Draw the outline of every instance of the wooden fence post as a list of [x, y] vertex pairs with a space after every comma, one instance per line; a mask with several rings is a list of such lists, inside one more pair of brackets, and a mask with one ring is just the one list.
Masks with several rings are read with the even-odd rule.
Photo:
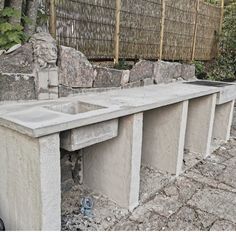
[[195, 16], [194, 29], [193, 39], [192, 46], [191, 57], [191, 61], [194, 61], [195, 55], [196, 45], [197, 37], [198, 21], [198, 14], [199, 10], [200, 0], [196, 0], [196, 12]]
[[162, 2], [161, 18], [161, 23], [160, 38], [160, 50], [159, 59], [162, 60], [163, 52], [163, 43], [164, 35], [165, 19], [165, 14], [166, 4], [166, 0], [162, 0], [161, 2]]
[[121, 0], [116, 0], [116, 17], [115, 15], [116, 19], [115, 32], [115, 39], [114, 37], [115, 43], [115, 52], [114, 57], [115, 55], [114, 62], [116, 65], [119, 61], [119, 56], [120, 40], [120, 18], [121, 4]]
[[48, 0], [49, 6], [49, 31], [53, 38], [56, 39], [56, 11], [55, 0]]
[[219, 37], [217, 45], [217, 49], [216, 47], [217, 51], [216, 52], [217, 56], [219, 56], [220, 44], [220, 38], [222, 34], [223, 25], [224, 17], [224, 0], [220, 0], [221, 2], [221, 15], [220, 20], [219, 33]]
[[221, 36], [223, 26], [224, 14], [224, 0], [221, 0], [221, 11], [220, 26], [219, 33]]
[[6, 0], [0, 0], [0, 10], [4, 9], [4, 1]]

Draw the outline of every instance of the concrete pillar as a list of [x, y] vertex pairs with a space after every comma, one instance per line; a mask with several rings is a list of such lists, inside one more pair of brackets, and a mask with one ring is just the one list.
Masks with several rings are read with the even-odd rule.
[[217, 105], [216, 108], [215, 113], [215, 117], [213, 129], [213, 139], [225, 141], [225, 142], [229, 140], [230, 138], [230, 134], [233, 117], [234, 109], [234, 105], [235, 101], [231, 101], [221, 105]]
[[210, 95], [190, 100], [189, 103], [188, 117], [186, 134], [185, 147], [187, 149], [191, 152], [198, 153], [202, 155], [205, 159], [210, 153], [210, 149], [211, 143], [214, 118], [216, 103], [216, 94], [212, 94], [214, 95]]
[[0, 168], [1, 172], [0, 185], [0, 216], [3, 220], [7, 230], [60, 230], [61, 213], [60, 208], [61, 199], [60, 186], [60, 162], [59, 139], [59, 135], [57, 134], [36, 139], [37, 138], [32, 138], [11, 130], [0, 126], [0, 145], [1, 149], [0, 156]]
[[187, 120], [188, 100], [183, 102], [163, 107], [153, 110], [148, 111], [144, 113], [143, 137], [142, 158], [142, 163], [157, 169], [161, 171], [166, 171], [172, 174], [179, 175], [181, 171], [182, 167], [183, 159], [184, 145], [186, 126]]
[[95, 191], [102, 193], [121, 206], [132, 210], [138, 206], [139, 194], [140, 170], [141, 157], [142, 135], [143, 113], [137, 114], [125, 117], [119, 119], [119, 124], [118, 137], [83, 149], [84, 167], [84, 184]]

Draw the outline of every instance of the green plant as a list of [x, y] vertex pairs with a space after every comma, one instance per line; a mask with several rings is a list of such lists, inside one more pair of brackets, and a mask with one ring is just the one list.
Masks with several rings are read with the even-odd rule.
[[122, 60], [118, 60], [120, 61], [116, 64], [114, 66], [115, 69], [124, 70], [128, 70], [132, 68], [132, 65], [128, 64], [126, 60], [124, 59], [120, 59]]
[[195, 66], [196, 70], [196, 76], [200, 79], [205, 79], [207, 74], [206, 75], [205, 69], [204, 62], [200, 61], [194, 61]]
[[9, 18], [13, 17], [20, 18], [21, 16], [24, 23], [30, 23], [29, 19], [23, 15], [22, 17], [19, 12], [13, 8], [7, 7], [0, 11], [0, 49], [8, 49], [14, 45], [23, 42], [28, 39], [26, 35], [25, 35], [23, 26], [20, 24], [13, 24], [9, 23]]
[[232, 1], [228, 1], [228, 3], [225, 9], [225, 14], [222, 33], [219, 38], [220, 39], [219, 54], [217, 58], [209, 62], [198, 62], [200, 61], [195, 62], [196, 68], [197, 77], [203, 79], [219, 80], [228, 81], [232, 81], [236, 79], [236, 22], [235, 24], [236, 18], [236, 3]]

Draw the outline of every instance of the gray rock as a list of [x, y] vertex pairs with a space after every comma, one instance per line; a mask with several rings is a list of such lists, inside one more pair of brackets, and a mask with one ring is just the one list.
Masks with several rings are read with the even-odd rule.
[[34, 66], [33, 63], [33, 49], [31, 44], [29, 43], [27, 43], [11, 53], [7, 54], [2, 54], [0, 57], [0, 72], [3, 73], [22, 73], [29, 74], [33, 73]]
[[113, 87], [119, 87], [121, 84], [122, 77], [123, 75], [123, 71], [109, 68], [95, 66], [94, 68], [95, 70], [96, 75], [94, 81], [93, 87], [96, 88]]
[[181, 78], [181, 64], [179, 63], [173, 62], [169, 62], [159, 61], [154, 63], [154, 77], [156, 84], [167, 83], [171, 83], [173, 79], [178, 79], [180, 76]]
[[36, 99], [35, 81], [35, 77], [33, 75], [27, 74], [1, 74], [0, 72], [0, 101], [6, 101], [27, 100], [31, 100]]
[[188, 81], [189, 80], [197, 79], [195, 77], [195, 65], [193, 64], [182, 64], [181, 76], [183, 79]]
[[131, 69], [130, 74], [130, 82], [135, 82], [143, 80], [148, 78], [152, 78], [153, 76], [154, 66], [154, 62], [143, 60], [141, 60]]
[[87, 59], [84, 54], [72, 48], [67, 47], [63, 46], [60, 46], [59, 53], [58, 65], [59, 67], [59, 84], [64, 85], [70, 87], [92, 87], [93, 81], [95, 76], [93, 67]]

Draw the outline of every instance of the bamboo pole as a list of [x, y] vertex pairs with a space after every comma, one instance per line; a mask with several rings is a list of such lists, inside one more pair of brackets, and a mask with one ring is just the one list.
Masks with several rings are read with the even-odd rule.
[[49, 31], [53, 38], [56, 39], [56, 11], [55, 0], [48, 0], [49, 6]]
[[221, 36], [223, 26], [224, 14], [224, 0], [221, 0], [221, 11], [220, 26], [219, 33]]
[[120, 18], [121, 4], [121, 0], [116, 0], [116, 17], [115, 34], [115, 52], [114, 56], [115, 55], [114, 62], [116, 65], [119, 61], [119, 55], [120, 39]]
[[197, 37], [198, 21], [198, 14], [199, 10], [200, 0], [196, 0], [196, 12], [195, 19], [194, 28], [194, 32], [192, 46], [191, 57], [191, 61], [194, 61], [195, 55], [196, 45]]
[[221, 15], [220, 20], [219, 33], [219, 37], [218, 42], [216, 47], [217, 51], [216, 52], [217, 56], [219, 56], [220, 44], [220, 37], [222, 34], [223, 25], [224, 15], [224, 0], [221, 0]]
[[5, 0], [0, 0], [0, 10], [4, 9], [4, 4]]
[[161, 23], [160, 38], [160, 50], [159, 59], [162, 60], [163, 50], [163, 44], [164, 34], [165, 18], [165, 12], [166, 4], [166, 0], [162, 0], [161, 3], [162, 1], [162, 6], [161, 19]]

